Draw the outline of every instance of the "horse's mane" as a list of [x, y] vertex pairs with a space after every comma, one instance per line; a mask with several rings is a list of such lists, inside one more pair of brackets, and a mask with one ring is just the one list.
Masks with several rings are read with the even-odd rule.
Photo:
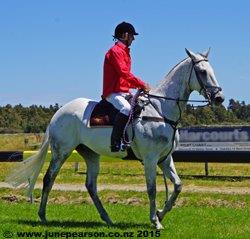
[[[166, 79], [171, 72], [175, 70], [175, 68], [176, 68], [182, 63], [188, 59], [190, 57], [187, 57], [178, 63], [173, 67], [171, 69], [164, 78]], [[206, 56], [205, 56], [201, 53], [196, 53], [199, 55], [203, 58], [206, 58]]]
[[176, 69], [174, 68], [176, 68], [190, 57], [187, 57], [178, 63], [173, 67], [171, 69], [165, 76], [164, 78], [167, 78], [170, 73]]
[[172, 72], [181, 64], [186, 61], [189, 57], [186, 57], [186, 58], [182, 60], [174, 66], [171, 68], [171, 69], [164, 77], [157, 85], [154, 89], [155, 90], [157, 90], [157, 88], [161, 88], [162, 85], [167, 83], [169, 80], [169, 79], [167, 80], [168, 77], [171, 73]]

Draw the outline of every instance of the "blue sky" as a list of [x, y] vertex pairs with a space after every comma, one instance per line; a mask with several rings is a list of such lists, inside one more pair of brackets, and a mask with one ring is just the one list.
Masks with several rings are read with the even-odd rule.
[[[102, 71], [104, 54], [113, 44], [112, 34], [116, 25], [122, 21], [132, 22], [139, 33], [131, 48], [131, 52], [133, 63], [132, 72], [154, 87], [174, 65], [186, 57], [185, 47], [195, 52], [203, 51], [211, 46], [210, 62], [214, 69], [218, 81], [224, 91], [227, 107], [230, 97], [250, 104], [250, 1], [246, 0], [230, 1], [220, 1], [216, 0], [204, 1], [193, 0], [188, 1], [146, 0], [72, 0], [45, 0], [41, 1], [27, 0], [2, 0], [0, 6], [0, 105], [10, 104], [14, 105], [20, 103], [26, 106], [34, 104], [47, 105], [58, 103], [62, 105], [77, 97], [85, 97], [99, 100], [102, 88]], [[202, 98], [194, 94], [192, 98]]]

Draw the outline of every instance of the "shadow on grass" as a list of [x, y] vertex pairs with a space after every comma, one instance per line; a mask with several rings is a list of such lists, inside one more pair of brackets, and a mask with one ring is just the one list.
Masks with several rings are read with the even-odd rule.
[[201, 179], [205, 181], [208, 180], [226, 181], [231, 181], [235, 182], [236, 181], [240, 181], [249, 180], [250, 178], [250, 176], [227, 176], [211, 175], [207, 175], [209, 176], [203, 175], [183, 175], [179, 174], [180, 178], [185, 179]]
[[[197, 174], [185, 174], [185, 175], [180, 173], [179, 176], [183, 179], [195, 179], [210, 180], [227, 181], [240, 181], [249, 180], [250, 178], [250, 176], [246, 175], [247, 176], [227, 175], [209, 175], [201, 174], [203, 175]], [[122, 173], [110, 172], [102, 172], [98, 175], [105, 175], [124, 176], [144, 176], [144, 174], [142, 173], [125, 173], [127, 172], [120, 174]], [[77, 174], [82, 175], [86, 175], [86, 172], [80, 172], [82, 171], [78, 172], [77, 173]], [[162, 173], [157, 172], [157, 176], [162, 176]]]
[[[76, 228], [80, 227], [81, 228], [91, 228], [104, 227], [108, 227], [104, 222], [90, 221], [79, 221], [67, 220], [63, 221], [55, 220], [48, 221], [46, 224], [42, 224], [40, 221], [32, 220], [18, 220], [17, 223], [19, 224], [26, 225], [34, 227], [38, 226], [49, 227], [59, 227]], [[150, 223], [142, 223], [124, 222], [116, 222], [118, 223], [114, 223], [111, 227], [110, 225], [109, 228], [127, 229], [136, 228], [146, 228], [150, 227]]]

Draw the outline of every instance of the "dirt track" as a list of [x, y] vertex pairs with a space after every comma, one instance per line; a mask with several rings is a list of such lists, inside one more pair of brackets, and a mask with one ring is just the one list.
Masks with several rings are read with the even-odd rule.
[[[183, 188], [182, 192], [206, 193], [212, 193], [233, 194], [237, 194], [246, 195], [250, 194], [250, 188], [246, 187], [218, 187], [198, 186], [184, 185]], [[137, 185], [133, 184], [127, 185], [109, 184], [103, 185], [105, 184], [99, 184], [98, 187], [98, 191], [106, 190], [123, 191], [136, 191], [141, 192], [146, 191], [146, 186], [144, 185]], [[86, 189], [84, 185], [80, 184], [55, 184], [53, 187], [54, 190], [67, 191], [86, 191]], [[12, 187], [3, 182], [0, 182], [0, 188], [10, 188]], [[158, 186], [156, 191], [165, 191], [165, 190], [164, 186]], [[42, 188], [42, 184], [37, 184], [35, 188]], [[173, 187], [169, 187], [169, 190], [173, 191]]]

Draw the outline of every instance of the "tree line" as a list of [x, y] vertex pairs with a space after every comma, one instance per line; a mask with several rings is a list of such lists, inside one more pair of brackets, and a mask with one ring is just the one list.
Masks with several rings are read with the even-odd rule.
[[182, 117], [181, 124], [183, 126], [207, 125], [231, 125], [235, 124], [240, 125], [245, 125], [250, 124], [250, 104], [246, 104], [244, 101], [240, 102], [231, 98], [229, 101], [229, 105], [225, 108], [223, 105], [219, 106], [215, 106], [209, 107], [210, 106], [203, 107], [199, 107], [195, 108], [190, 105], [187, 105], [186, 109]]
[[58, 104], [52, 105], [48, 107], [42, 106], [32, 105], [28, 107], [25, 107], [20, 104], [13, 106], [8, 104], [5, 106], [0, 106], [0, 133], [38, 133], [45, 132], [47, 126], [55, 112], [60, 108]]
[[[22, 106], [21, 104], [13, 106], [9, 104], [5, 106], [0, 106], [0, 133], [38, 133], [45, 132], [46, 128], [52, 117], [55, 113], [60, 107], [58, 104], [48, 106], [50, 107], [33, 105], [26, 107]], [[209, 106], [201, 107], [193, 107], [192, 105], [188, 104], [185, 111], [183, 113], [180, 125], [183, 126], [208, 125], [221, 125], [244, 124], [250, 124], [250, 104], [246, 104], [244, 101], [240, 102], [230, 98], [228, 107], [222, 106], [224, 105], [219, 106], [207, 107]]]

